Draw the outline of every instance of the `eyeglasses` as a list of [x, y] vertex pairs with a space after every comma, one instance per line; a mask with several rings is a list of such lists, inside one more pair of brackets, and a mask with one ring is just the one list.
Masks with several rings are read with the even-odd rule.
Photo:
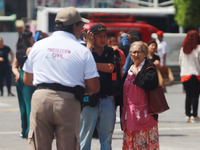
[[137, 54], [139, 55], [144, 52], [140, 50], [141, 51], [129, 51], [129, 54], [132, 55], [136, 55]]

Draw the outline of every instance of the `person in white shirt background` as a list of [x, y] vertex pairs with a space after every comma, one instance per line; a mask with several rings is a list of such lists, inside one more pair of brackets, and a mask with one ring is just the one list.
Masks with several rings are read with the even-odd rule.
[[158, 37], [157, 36], [158, 40], [158, 44], [157, 53], [160, 58], [160, 67], [162, 67], [166, 66], [166, 56], [169, 51], [168, 48], [167, 44], [163, 39], [163, 31], [160, 30], [156, 32], [156, 33]]

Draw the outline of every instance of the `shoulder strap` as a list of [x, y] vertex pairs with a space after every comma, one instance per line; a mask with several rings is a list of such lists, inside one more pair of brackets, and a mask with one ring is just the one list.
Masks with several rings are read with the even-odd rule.
[[152, 68], [156, 70], [155, 67], [151, 66], [148, 67], [144, 70], [143, 75], [145, 73], [147, 69]]

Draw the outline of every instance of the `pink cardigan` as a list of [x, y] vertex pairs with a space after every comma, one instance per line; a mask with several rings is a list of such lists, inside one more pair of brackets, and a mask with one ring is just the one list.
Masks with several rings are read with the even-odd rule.
[[152, 115], [150, 115], [147, 113], [148, 109], [148, 96], [144, 89], [141, 88], [134, 84], [133, 85], [134, 78], [135, 80], [135, 75], [129, 76], [131, 75], [127, 75], [127, 77], [124, 83], [123, 90], [123, 103], [122, 122], [122, 126], [123, 132], [125, 129], [125, 122], [127, 123], [127, 127], [129, 131], [136, 131], [141, 130], [155, 126], [155, 125], [159, 122], [155, 120]]

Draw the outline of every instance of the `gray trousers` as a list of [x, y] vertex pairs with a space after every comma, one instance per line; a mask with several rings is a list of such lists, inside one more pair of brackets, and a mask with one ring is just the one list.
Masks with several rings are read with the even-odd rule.
[[81, 111], [80, 102], [74, 98], [74, 94], [66, 92], [49, 90], [50, 89], [40, 89], [36, 90], [32, 97], [31, 105], [30, 124], [30, 128], [28, 138], [29, 146], [29, 150], [52, 150], [52, 144], [54, 137], [54, 133], [56, 137], [56, 144], [58, 150], [80, 150], [80, 140], [79, 136], [80, 128], [80, 117]]

